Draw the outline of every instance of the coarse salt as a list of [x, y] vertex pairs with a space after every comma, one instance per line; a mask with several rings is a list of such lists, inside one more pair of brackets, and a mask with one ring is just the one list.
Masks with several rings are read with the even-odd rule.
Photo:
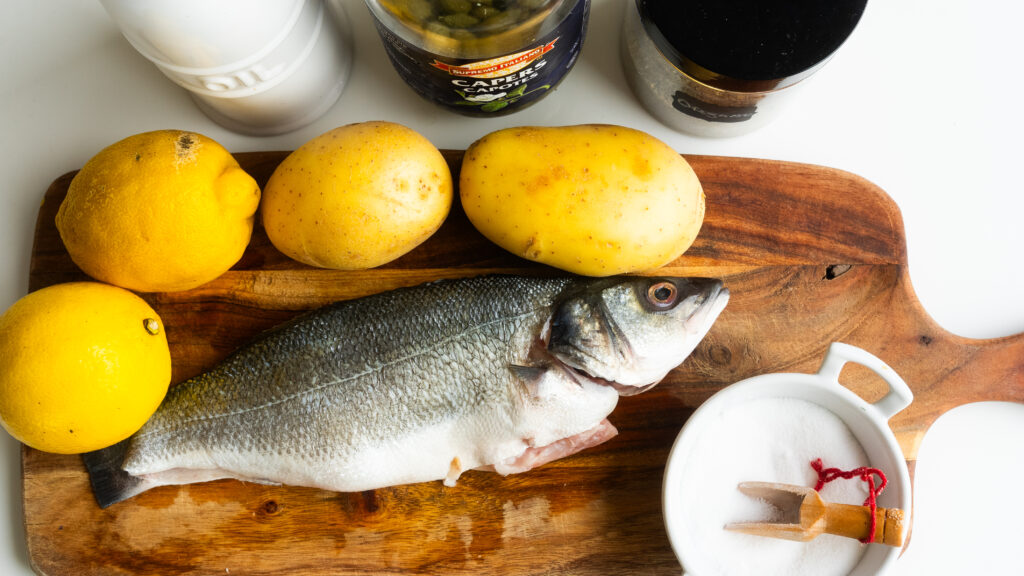
[[[736, 485], [745, 481], [775, 482], [814, 487], [818, 475], [809, 465], [813, 459], [822, 458], [826, 466], [850, 469], [870, 465], [862, 447], [841, 419], [827, 409], [808, 401], [792, 398], [769, 398], [748, 401], [713, 414], [699, 432], [685, 466], [682, 484], [686, 532], [712, 572], [698, 576], [845, 575], [853, 571], [866, 547], [857, 540], [824, 534], [808, 542], [797, 542], [724, 531], [723, 526], [731, 522], [778, 521], [778, 511], [764, 501], [754, 499], [739, 492]], [[861, 505], [867, 496], [866, 483], [854, 480], [840, 480], [826, 485], [820, 492], [825, 501]]]

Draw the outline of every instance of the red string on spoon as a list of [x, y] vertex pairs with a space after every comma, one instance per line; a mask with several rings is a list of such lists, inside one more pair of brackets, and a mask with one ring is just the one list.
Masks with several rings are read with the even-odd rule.
[[[818, 473], [818, 479], [814, 491], [819, 491], [828, 483], [839, 478], [848, 479], [858, 477], [868, 483], [868, 496], [863, 505], [868, 506], [870, 510], [869, 536], [859, 541], [863, 543], [872, 543], [874, 539], [877, 521], [876, 520], [877, 496], [881, 494], [887, 484], [887, 479], [884, 473], [879, 469], [867, 467], [861, 467], [848, 471], [843, 471], [837, 468], [824, 468], [823, 461], [819, 458], [811, 462], [811, 467]], [[880, 484], [876, 489], [874, 479], [875, 474], [880, 478]]]

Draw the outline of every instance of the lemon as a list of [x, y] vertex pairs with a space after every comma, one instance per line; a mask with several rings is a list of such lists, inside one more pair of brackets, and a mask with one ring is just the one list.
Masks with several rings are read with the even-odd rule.
[[188, 290], [217, 278], [239, 260], [249, 242], [261, 192], [255, 180], [241, 169], [230, 153], [212, 139], [196, 133], [166, 130], [136, 134], [105, 148], [87, 162], [74, 178], [56, 216], [56, 226], [73, 261], [87, 274], [98, 280], [140, 292]]
[[171, 379], [171, 359], [162, 320], [142, 298], [126, 290], [97, 282], [78, 282], [54, 285], [31, 293], [17, 301], [0, 318], [0, 422], [11, 435], [27, 445], [43, 451], [69, 454], [95, 450], [114, 444], [136, 432], [154, 412], [165, 395]]

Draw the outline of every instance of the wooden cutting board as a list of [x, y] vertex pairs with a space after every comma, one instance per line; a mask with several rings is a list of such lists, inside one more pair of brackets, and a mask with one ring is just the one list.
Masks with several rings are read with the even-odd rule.
[[[34, 570], [46, 575], [173, 574], [339, 575], [344, 574], [679, 574], [679, 566], [669, 547], [660, 510], [662, 473], [670, 446], [689, 414], [715, 391], [741, 379], [769, 372], [816, 372], [829, 343], [840, 340], [872, 351], [900, 373], [917, 395], [913, 404], [890, 421], [912, 470], [920, 440], [934, 419], [955, 405], [984, 400], [1024, 401], [1024, 335], [984, 341], [955, 337], [934, 324], [916, 300], [908, 276], [904, 233], [898, 208], [883, 191], [860, 177], [830, 168], [762, 160], [687, 156], [705, 187], [708, 204], [705, 224], [695, 245], [663, 273], [721, 277], [732, 292], [731, 303], [695, 353], [652, 392], [622, 399], [611, 418], [621, 434], [606, 444], [525, 474], [504, 478], [484, 472], [467, 472], [453, 489], [436, 482], [348, 494], [293, 487], [271, 487], [226, 480], [184, 487], [162, 487], [102, 511], [94, 502], [81, 459], [23, 449], [24, 507], [28, 546]], [[188, 292], [145, 295], [166, 323], [177, 383], [211, 367], [258, 332], [306, 310], [328, 303], [436, 279], [496, 272], [549, 275], [553, 271], [506, 254], [474, 231], [457, 204], [441, 231], [414, 252], [382, 268], [360, 272], [318, 270], [298, 264], [277, 253], [259, 227], [246, 254], [234, 269], [210, 284]], [[72, 178], [73, 172], [57, 179], [47, 191], [40, 210], [31, 262], [30, 289], [86, 278], [71, 262], [56, 232], [53, 218]], [[841, 380], [871, 402], [880, 397], [883, 384], [866, 369], [848, 364]], [[239, 153], [238, 161], [263, 185], [286, 152]], [[462, 152], [446, 152], [454, 174], [458, 174]]]

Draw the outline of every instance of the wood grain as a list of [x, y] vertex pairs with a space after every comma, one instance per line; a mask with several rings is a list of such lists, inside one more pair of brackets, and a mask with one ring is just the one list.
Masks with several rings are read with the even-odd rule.
[[[770, 372], [815, 372], [829, 343], [840, 340], [870, 350], [899, 372], [915, 392], [915, 403], [890, 421], [912, 469], [922, 434], [938, 416], [956, 405], [982, 400], [1024, 401], [1024, 335], [990, 340], [969, 340], [946, 333], [927, 316], [915, 297], [907, 271], [905, 238], [899, 210], [883, 191], [856, 175], [822, 167], [751, 159], [687, 156], [705, 187], [708, 203], [705, 225], [693, 248], [662, 272], [675, 275], [708, 275], [722, 278], [734, 294], [727, 309], [692, 357], [651, 392], [623, 399], [611, 417], [621, 435], [601, 446], [521, 475], [505, 477], [475, 471], [465, 474], [454, 489], [432, 482], [346, 495], [297, 487], [270, 487], [227, 480], [189, 486], [159, 488], [102, 511], [95, 505], [80, 458], [23, 450], [25, 526], [34, 570], [46, 575], [225, 574], [679, 574], [679, 566], [670, 549], [661, 518], [661, 481], [668, 450], [687, 416], [716, 390], [744, 378]], [[232, 270], [210, 284], [188, 292], [145, 295], [166, 323], [177, 383], [207, 369], [258, 332], [318, 305], [440, 278], [492, 273], [553, 274], [557, 271], [519, 259], [489, 243], [472, 228], [457, 204], [442, 229], [423, 245], [390, 265], [364, 272], [327, 271], [303, 266], [277, 253], [258, 226], [248, 252]], [[87, 277], [70, 262], [52, 220], [74, 174], [66, 174], [50, 185], [40, 209], [31, 261], [30, 289]], [[262, 185], [285, 155], [284, 151], [237, 154], [240, 162]], [[870, 401], [878, 398], [884, 385], [869, 370], [849, 366], [840, 379]], [[456, 175], [462, 153], [445, 152]]]

